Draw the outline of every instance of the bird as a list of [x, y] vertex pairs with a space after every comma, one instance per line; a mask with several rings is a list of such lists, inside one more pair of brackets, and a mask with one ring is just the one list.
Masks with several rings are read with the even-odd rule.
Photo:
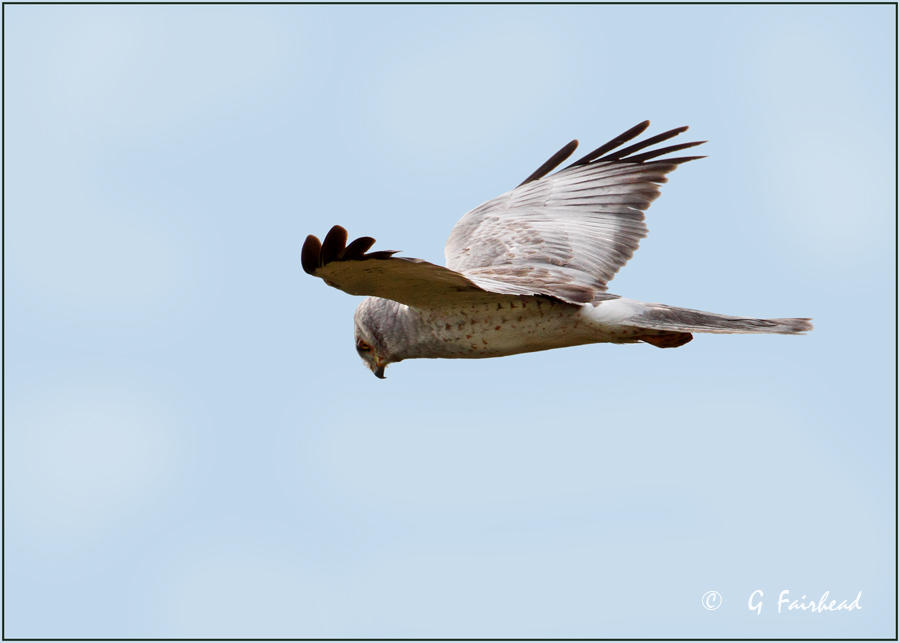
[[678, 127], [625, 146], [651, 125], [645, 120], [556, 172], [578, 147], [578, 140], [571, 140], [515, 188], [470, 210], [455, 224], [445, 245], [446, 267], [386, 250], [370, 251], [376, 239], [366, 236], [349, 242], [347, 229], [335, 224], [322, 240], [309, 234], [301, 249], [302, 270], [351, 295], [366, 296], [354, 313], [354, 349], [375, 376], [384, 380], [387, 365], [411, 358], [489, 358], [594, 343], [646, 343], [659, 348], [676, 348], [691, 341], [694, 333], [764, 333], [799, 334], [813, 329], [810, 318], [759, 319], [725, 315], [634, 300], [607, 292], [607, 284], [633, 254], [647, 233], [644, 214], [672, 170], [705, 156], [667, 156], [706, 143], [698, 140], [653, 148], [689, 129]]

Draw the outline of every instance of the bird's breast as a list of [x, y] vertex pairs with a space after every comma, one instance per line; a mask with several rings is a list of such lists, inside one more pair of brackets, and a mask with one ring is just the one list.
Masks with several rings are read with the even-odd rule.
[[493, 357], [582, 344], [592, 341], [590, 328], [579, 314], [580, 307], [548, 298], [536, 296], [497, 296], [488, 302], [456, 307], [451, 306], [418, 311], [418, 320], [424, 340], [420, 344], [424, 354], [409, 357], [437, 357], [472, 358]]

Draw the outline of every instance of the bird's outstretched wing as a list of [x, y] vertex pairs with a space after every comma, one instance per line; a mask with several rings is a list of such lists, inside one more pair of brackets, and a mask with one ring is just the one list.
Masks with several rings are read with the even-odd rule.
[[676, 144], [649, 151], [642, 150], [683, 133], [688, 127], [676, 128], [620, 149], [615, 149], [642, 133], [650, 124], [644, 121], [555, 174], [548, 175], [573, 153], [578, 141], [571, 141], [516, 188], [471, 210], [454, 226], [445, 248], [446, 265], [491, 292], [515, 294], [543, 294], [574, 303], [590, 302], [602, 297], [607, 283], [630, 258], [647, 232], [643, 212], [659, 194], [659, 184], [666, 182], [666, 175], [682, 163], [702, 157], [693, 156], [653, 160], [662, 155], [698, 145], [705, 141]]
[[336, 225], [328, 233], [322, 242], [312, 234], [308, 236], [301, 250], [301, 262], [306, 273], [322, 278], [329, 285], [354, 295], [364, 295], [391, 299], [410, 306], [425, 307], [445, 303], [450, 299], [460, 302], [468, 299], [483, 301], [487, 293], [463, 275], [441, 266], [419, 259], [393, 256], [396, 251], [367, 252], [376, 241], [371, 237], [361, 237], [347, 244], [348, 233], [344, 228]]

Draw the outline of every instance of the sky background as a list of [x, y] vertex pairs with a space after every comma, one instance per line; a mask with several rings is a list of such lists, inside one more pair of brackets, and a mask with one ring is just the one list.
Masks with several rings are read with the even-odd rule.
[[[14, 637], [658, 637], [885, 637], [894, 635], [894, 139], [894, 6], [168, 6], [5, 6], [6, 635]], [[590, 150], [643, 119], [652, 119], [651, 134], [687, 123], [709, 158], [680, 167], [648, 213], [649, 236], [609, 289], [628, 297], [745, 316], [813, 316], [816, 330], [806, 336], [699, 336], [683, 349], [598, 345], [488, 360], [408, 360], [375, 379], [353, 351], [352, 312], [360, 301], [302, 273], [299, 252], [304, 237], [339, 224], [388, 248], [440, 263], [449, 229], [467, 210], [515, 185], [575, 136]], [[861, 598], [861, 613], [776, 614], [777, 594], [785, 588], [792, 596]], [[725, 603], [713, 613], [699, 604], [707, 590], [721, 591]], [[746, 608], [755, 589], [766, 592], [760, 617]]]

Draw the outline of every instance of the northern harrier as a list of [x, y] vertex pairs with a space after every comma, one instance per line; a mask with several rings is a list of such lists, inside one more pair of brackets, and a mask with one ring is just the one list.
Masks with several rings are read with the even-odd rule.
[[692, 340], [692, 333], [801, 333], [812, 329], [809, 318], [763, 319], [736, 317], [631, 300], [605, 292], [607, 284], [632, 255], [647, 232], [643, 213], [659, 194], [659, 186], [679, 164], [703, 157], [689, 156], [651, 160], [704, 142], [689, 142], [643, 151], [688, 129], [680, 127], [620, 148], [650, 126], [646, 120], [561, 170], [550, 175], [578, 146], [573, 139], [514, 189], [469, 211], [454, 227], [445, 246], [446, 268], [418, 259], [393, 256], [396, 251], [368, 252], [376, 240], [364, 236], [347, 244], [347, 231], [338, 225], [330, 229], [323, 242], [310, 234], [302, 247], [303, 270], [348, 293], [367, 296], [354, 315], [356, 351], [379, 379], [388, 364], [410, 358], [487, 358], [599, 342], [627, 343], [644, 342], [663, 348], [680, 346]]

